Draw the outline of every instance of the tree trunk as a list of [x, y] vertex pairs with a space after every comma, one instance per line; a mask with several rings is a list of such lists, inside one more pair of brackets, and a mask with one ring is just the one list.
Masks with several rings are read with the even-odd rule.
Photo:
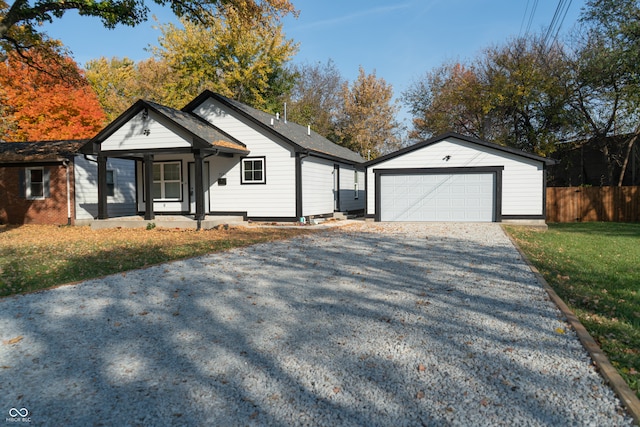
[[620, 174], [618, 183], [618, 187], [622, 186], [627, 167], [632, 153], [633, 151], [633, 147], [639, 135], [640, 130], [640, 126], [636, 128], [635, 132], [628, 142], [627, 148], [623, 162], [622, 168]]

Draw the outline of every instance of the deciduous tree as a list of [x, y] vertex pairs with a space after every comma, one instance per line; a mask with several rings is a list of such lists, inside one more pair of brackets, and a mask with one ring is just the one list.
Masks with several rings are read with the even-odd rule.
[[414, 116], [413, 137], [422, 137], [448, 130], [492, 141], [542, 155], [552, 153], [557, 142], [562, 139], [571, 131], [573, 111], [568, 107], [568, 90], [569, 78], [568, 69], [559, 44], [547, 48], [539, 37], [512, 39], [504, 45], [489, 48], [470, 65], [445, 65], [427, 74], [425, 79], [414, 84], [404, 94], [404, 99]]
[[167, 65], [175, 77], [165, 88], [167, 105], [182, 106], [204, 90], [209, 89], [228, 97], [261, 109], [269, 110], [275, 104], [274, 100], [291, 87], [293, 80], [285, 65], [297, 50], [297, 45], [291, 40], [286, 39], [281, 26], [276, 20], [265, 16], [259, 23], [243, 22], [242, 15], [229, 8], [225, 18], [212, 21], [209, 27], [182, 20], [183, 29], [169, 23], [160, 27], [162, 33], [158, 46], [151, 48], [156, 58]]
[[76, 67], [78, 78], [72, 82], [55, 78], [57, 61], [47, 62], [47, 58], [34, 58], [38, 63], [50, 66], [53, 73], [45, 73], [26, 65], [13, 51], [5, 62], [0, 64], [0, 87], [2, 87], [2, 133], [0, 139], [7, 141], [21, 141], [79, 139], [92, 137], [101, 129], [105, 122], [105, 116], [95, 94], [85, 79], [81, 76], [77, 66], [71, 58], [66, 58], [66, 67]]
[[[48, 40], [45, 34], [40, 31], [38, 27], [43, 22], [51, 22], [62, 17], [68, 10], [75, 10], [82, 16], [98, 17], [106, 28], [114, 28], [119, 24], [133, 26], [147, 20], [149, 11], [149, 1], [141, 0], [77, 0], [73, 1], [41, 0], [30, 2], [26, 0], [15, 0], [10, 4], [0, 0], [0, 53], [5, 54], [11, 51], [17, 51], [22, 59], [30, 59], [23, 53]], [[164, 6], [169, 6], [176, 15], [192, 22], [199, 22], [206, 25], [213, 20], [226, 15], [230, 9], [244, 22], [258, 22], [266, 16], [279, 18], [290, 13], [296, 13], [293, 5], [290, 0], [153, 0], [154, 3]]]
[[401, 141], [398, 134], [400, 126], [396, 119], [399, 108], [393, 97], [392, 86], [387, 84], [384, 79], [376, 77], [375, 71], [367, 75], [361, 66], [358, 77], [351, 85], [345, 83], [342, 88], [343, 108], [338, 117], [337, 121], [336, 134], [341, 144], [359, 153], [365, 158], [373, 159], [384, 153], [392, 151], [399, 148]]
[[409, 110], [413, 117], [413, 128], [409, 133], [409, 139], [425, 139], [445, 132], [452, 131], [482, 139], [487, 138], [490, 126], [489, 106], [476, 72], [473, 68], [457, 62], [440, 66], [426, 73], [422, 79], [416, 81], [403, 93], [402, 100], [409, 106]]
[[[586, 137], [591, 135], [595, 141], [599, 141], [601, 150], [608, 162], [609, 180], [622, 185], [633, 148], [640, 137], [640, 73], [638, 66], [640, 59], [640, 3], [636, 0], [589, 0], [586, 5], [581, 20], [586, 26], [578, 38], [571, 58], [572, 68], [575, 72], [572, 105], [581, 115], [580, 127]], [[617, 177], [613, 177], [613, 171], [619, 167], [621, 171]]]
[[292, 68], [295, 75], [295, 82], [292, 89], [282, 100], [287, 103], [287, 115], [290, 120], [303, 125], [311, 125], [315, 131], [332, 140], [336, 140], [335, 131], [336, 119], [343, 106], [342, 89], [345, 82], [340, 72], [332, 60], [328, 60], [325, 64], [320, 63], [308, 64], [298, 64]]

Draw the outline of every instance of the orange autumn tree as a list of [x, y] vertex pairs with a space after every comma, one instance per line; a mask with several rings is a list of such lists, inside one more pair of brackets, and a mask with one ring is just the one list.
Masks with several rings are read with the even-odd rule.
[[56, 60], [42, 56], [30, 59], [41, 66], [33, 67], [25, 64], [24, 58], [12, 51], [0, 66], [0, 139], [8, 142], [81, 139], [93, 137], [105, 124], [106, 116], [94, 92], [82, 74], [76, 63], [69, 57]]

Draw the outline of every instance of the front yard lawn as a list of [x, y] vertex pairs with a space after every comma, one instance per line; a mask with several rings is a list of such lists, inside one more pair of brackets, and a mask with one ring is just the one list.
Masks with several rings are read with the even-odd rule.
[[543, 275], [549, 284], [577, 316], [608, 357], [611, 362], [635, 393], [640, 397], [640, 223], [574, 223], [570, 224], [550, 224], [547, 233], [526, 228], [506, 227], [508, 231]]
[[62, 284], [126, 271], [160, 263], [263, 242], [288, 238], [313, 231], [301, 228], [276, 228], [232, 227], [228, 229], [199, 231], [170, 229], [116, 229], [92, 230], [88, 227], [47, 226], [43, 225], [26, 225], [17, 227], [0, 226], [0, 297], [39, 290]]

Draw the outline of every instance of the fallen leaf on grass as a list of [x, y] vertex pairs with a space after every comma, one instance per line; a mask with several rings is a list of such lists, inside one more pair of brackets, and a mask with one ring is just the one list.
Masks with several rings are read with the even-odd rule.
[[21, 341], [24, 337], [22, 336], [18, 336], [8, 340], [4, 340], [3, 343], [5, 345], [12, 345], [17, 343]]

